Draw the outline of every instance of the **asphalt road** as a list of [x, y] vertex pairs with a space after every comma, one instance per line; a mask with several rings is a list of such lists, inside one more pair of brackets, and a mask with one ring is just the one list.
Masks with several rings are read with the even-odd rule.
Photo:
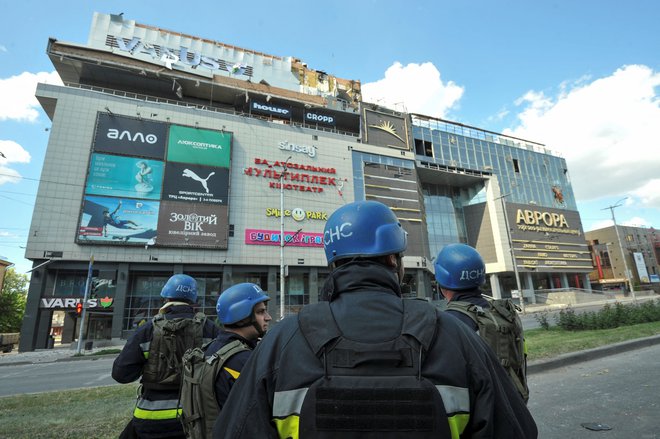
[[92, 360], [65, 361], [45, 363], [13, 365], [7, 365], [0, 367], [0, 396], [79, 388], [102, 386], [116, 383], [111, 377], [111, 371], [113, 358], [100, 358]]
[[[621, 438], [633, 438], [637, 439], [660, 438], [660, 423], [657, 418], [660, 408], [660, 345], [648, 347], [531, 375], [529, 379], [531, 394], [528, 406], [539, 426], [539, 437], [544, 439]], [[583, 427], [582, 423], [604, 424], [612, 428], [607, 431], [591, 431]]]

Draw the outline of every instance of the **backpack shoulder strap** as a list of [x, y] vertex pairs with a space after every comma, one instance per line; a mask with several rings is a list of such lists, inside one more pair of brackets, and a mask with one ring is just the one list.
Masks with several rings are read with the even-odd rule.
[[467, 316], [472, 319], [477, 326], [479, 326], [479, 322], [477, 318], [477, 313], [479, 309], [484, 310], [482, 308], [468, 302], [460, 301], [450, 301], [447, 305], [446, 311], [454, 311], [459, 312]]
[[335, 321], [331, 311], [329, 302], [318, 302], [320, 303], [304, 306], [298, 315], [299, 328], [315, 355], [318, 355], [322, 348], [330, 341], [342, 335]]
[[205, 323], [206, 319], [207, 318], [205, 314], [201, 312], [197, 312], [193, 318], [193, 321], [196, 323], [201, 323], [202, 325]]
[[236, 339], [226, 344], [213, 354], [205, 361], [210, 364], [218, 360], [220, 368], [231, 356], [243, 351], [249, 350], [249, 347], [244, 343], [240, 340]]

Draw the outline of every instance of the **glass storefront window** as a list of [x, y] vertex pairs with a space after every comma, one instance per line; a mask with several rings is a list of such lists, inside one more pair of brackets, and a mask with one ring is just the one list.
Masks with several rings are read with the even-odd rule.
[[130, 279], [127, 301], [124, 318], [124, 329], [129, 330], [134, 330], [150, 320], [157, 313], [163, 302], [160, 293], [163, 287], [172, 274], [167, 274], [141, 273], [139, 274], [133, 274]]

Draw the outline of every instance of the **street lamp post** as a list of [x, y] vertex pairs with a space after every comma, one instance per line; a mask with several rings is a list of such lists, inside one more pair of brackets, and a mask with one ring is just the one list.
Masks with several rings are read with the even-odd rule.
[[495, 200], [500, 200], [502, 207], [505, 221], [505, 225], [507, 234], [507, 238], [509, 246], [511, 259], [512, 260], [517, 288], [520, 295], [520, 302], [521, 312], [525, 315], [524, 292], [521, 287], [520, 277], [519, 275], [516, 258], [515, 257], [513, 243], [511, 235], [507, 212], [505, 207], [504, 198], [512, 194], [509, 193], [496, 198]]
[[284, 302], [285, 304], [285, 278], [284, 255], [284, 247], [285, 243], [284, 232], [284, 191], [283, 187], [284, 177], [288, 167], [288, 162], [293, 157], [289, 156], [284, 163], [284, 167], [280, 175], [280, 321], [283, 320], [285, 313]]
[[610, 209], [615, 231], [617, 240], [624, 264], [624, 268], [625, 272], [624, 275], [625, 277], [634, 302], [636, 302], [636, 297], [630, 276], [630, 272], [628, 268], [627, 259], [625, 254], [624, 254], [622, 242], [619, 233], [614, 212], [615, 208], [622, 206], [621, 202], [627, 199], [627, 196], [617, 201], [617, 202], [612, 205], [600, 210]]

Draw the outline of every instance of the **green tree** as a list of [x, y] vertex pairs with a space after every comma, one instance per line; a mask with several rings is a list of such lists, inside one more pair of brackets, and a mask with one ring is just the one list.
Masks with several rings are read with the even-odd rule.
[[19, 332], [21, 325], [25, 309], [28, 283], [28, 275], [17, 273], [12, 267], [5, 272], [4, 282], [0, 296], [0, 332], [4, 333]]

